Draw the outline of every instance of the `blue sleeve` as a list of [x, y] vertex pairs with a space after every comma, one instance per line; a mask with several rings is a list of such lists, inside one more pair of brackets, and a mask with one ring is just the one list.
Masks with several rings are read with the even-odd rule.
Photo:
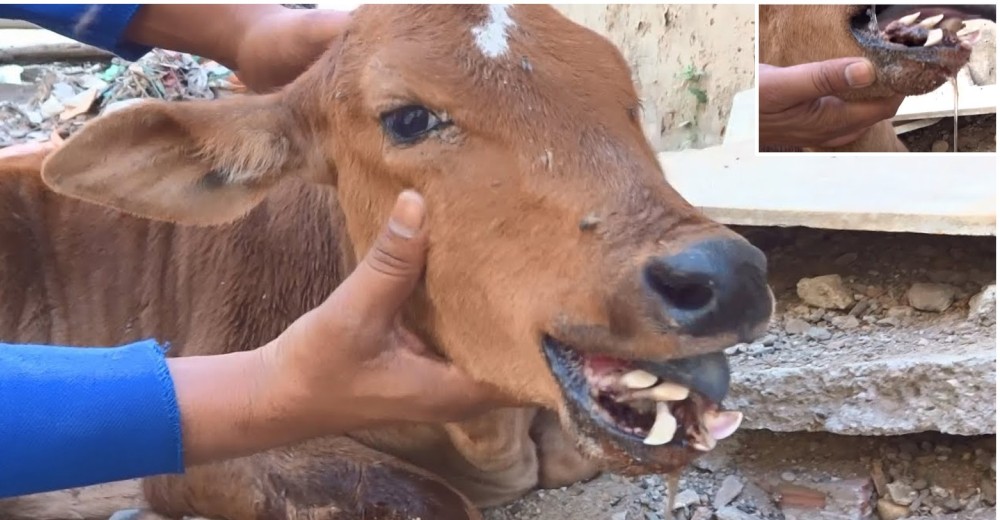
[[141, 5], [119, 4], [0, 4], [0, 18], [17, 19], [29, 22], [74, 40], [107, 50], [127, 60], [135, 61], [152, 49], [129, 42], [124, 39], [124, 33], [132, 18]]
[[0, 344], [0, 498], [161, 474], [183, 472], [180, 416], [173, 384], [162, 349], [154, 340], [113, 348], [85, 348]]

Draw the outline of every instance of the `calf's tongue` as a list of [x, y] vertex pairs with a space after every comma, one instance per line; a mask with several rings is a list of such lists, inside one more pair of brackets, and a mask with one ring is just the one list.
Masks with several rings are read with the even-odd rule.
[[723, 352], [714, 353], [664, 362], [638, 361], [634, 365], [640, 369], [655, 375], [666, 381], [677, 383], [693, 390], [717, 404], [721, 402], [728, 392], [730, 381], [730, 370], [727, 358]]

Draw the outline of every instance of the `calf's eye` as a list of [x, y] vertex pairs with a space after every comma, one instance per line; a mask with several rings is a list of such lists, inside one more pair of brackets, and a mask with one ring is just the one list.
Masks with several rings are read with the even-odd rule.
[[384, 130], [396, 143], [403, 144], [413, 143], [421, 139], [434, 130], [446, 124], [439, 117], [426, 108], [418, 105], [408, 105], [382, 114], [381, 120]]

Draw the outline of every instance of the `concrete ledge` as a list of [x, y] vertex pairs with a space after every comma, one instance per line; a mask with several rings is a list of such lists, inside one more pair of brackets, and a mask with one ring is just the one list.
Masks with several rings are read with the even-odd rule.
[[798, 154], [759, 156], [752, 140], [703, 149], [658, 154], [667, 179], [685, 198], [712, 218], [729, 225], [786, 226], [803, 226], [829, 229], [987, 236], [996, 234], [996, 154], [858, 154], [852, 155]]
[[727, 407], [743, 411], [746, 415], [743, 428], [786, 432], [797, 431], [821, 431], [851, 435], [893, 435], [930, 431], [962, 435], [996, 434], [996, 351], [988, 337], [982, 343], [957, 349], [950, 345], [914, 346], [911, 353], [897, 353], [890, 357], [878, 356], [878, 348], [872, 348], [871, 359], [858, 359], [857, 350], [841, 356], [817, 345], [815, 356], [806, 346], [798, 347], [799, 362], [761, 363], [759, 359], [738, 355], [731, 357], [734, 372], [730, 396], [726, 400]]

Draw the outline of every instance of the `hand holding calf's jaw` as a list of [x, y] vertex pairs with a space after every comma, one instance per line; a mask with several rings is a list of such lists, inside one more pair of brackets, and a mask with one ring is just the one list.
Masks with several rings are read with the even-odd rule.
[[836, 96], [852, 89], [868, 87], [876, 81], [876, 72], [871, 62], [862, 58], [841, 58], [781, 68], [763, 64], [759, 64], [759, 135], [761, 145], [809, 147], [814, 146], [833, 147], [846, 145], [858, 139], [873, 125], [894, 116], [903, 100], [902, 96], [866, 101], [846, 101]]
[[297, 320], [276, 339], [260, 349], [221, 356], [170, 359], [170, 368], [175, 380], [182, 416], [186, 462], [190, 465], [214, 459], [238, 456], [319, 436], [337, 434], [393, 422], [445, 422], [459, 420], [504, 404], [491, 388], [473, 381], [456, 367], [434, 356], [414, 334], [402, 326], [399, 312], [423, 273], [427, 243], [424, 200], [413, 191], [400, 194], [387, 225], [355, 271], [319, 306]]

